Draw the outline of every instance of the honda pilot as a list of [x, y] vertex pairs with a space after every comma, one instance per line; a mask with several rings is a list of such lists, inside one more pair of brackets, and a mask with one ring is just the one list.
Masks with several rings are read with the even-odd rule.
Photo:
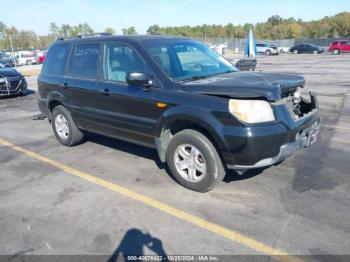
[[39, 107], [42, 113], [48, 117], [57, 140], [64, 146], [73, 146], [82, 142], [86, 131], [127, 141], [157, 150], [160, 160], [167, 164], [175, 180], [186, 188], [200, 192], [206, 192], [214, 188], [217, 183], [223, 179], [228, 169], [234, 170], [241, 174], [250, 169], [266, 167], [279, 163], [302, 148], [307, 147], [316, 141], [320, 120], [317, 100], [313, 92], [302, 96], [302, 90], [305, 84], [304, 78], [299, 75], [249, 72], [240, 72], [227, 60], [203, 44], [188, 38], [165, 36], [104, 36], [106, 35], [57, 40], [50, 47], [38, 81], [39, 93]]

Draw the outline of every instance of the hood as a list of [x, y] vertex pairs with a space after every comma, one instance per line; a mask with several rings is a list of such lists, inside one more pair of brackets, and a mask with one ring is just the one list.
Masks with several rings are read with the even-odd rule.
[[12, 68], [0, 68], [0, 76], [12, 77], [13, 76], [21, 76], [21, 74], [16, 70]]
[[303, 87], [305, 83], [305, 79], [301, 76], [288, 74], [266, 73], [246, 72], [234, 72], [228, 74], [220, 75], [194, 81], [183, 83], [182, 87], [184, 91], [213, 95], [220, 95], [238, 98], [252, 98], [263, 97], [270, 101], [276, 101], [281, 99], [285, 95], [299, 87]]

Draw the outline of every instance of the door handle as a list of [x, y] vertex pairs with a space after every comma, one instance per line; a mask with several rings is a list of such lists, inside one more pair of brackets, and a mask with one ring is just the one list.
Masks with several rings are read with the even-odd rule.
[[109, 94], [110, 96], [110, 90], [106, 88], [104, 89], [100, 89], [99, 92], [100, 94], [108, 96]]
[[61, 85], [59, 86], [65, 88], [63, 89], [68, 89], [68, 84], [66, 82], [58, 84]]

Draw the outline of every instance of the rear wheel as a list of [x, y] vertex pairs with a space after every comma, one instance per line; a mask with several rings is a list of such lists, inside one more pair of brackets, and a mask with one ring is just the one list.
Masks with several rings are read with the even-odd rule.
[[54, 108], [52, 112], [52, 127], [55, 135], [57, 139], [62, 145], [69, 146], [73, 146], [78, 144], [82, 141], [84, 136], [82, 132], [78, 129], [72, 118], [70, 114], [65, 107], [64, 107], [60, 105]]
[[272, 54], [271, 50], [267, 50], [266, 53], [267, 56], [270, 56]]
[[293, 52], [294, 54], [298, 54], [299, 53], [298, 50], [294, 50]]
[[339, 55], [340, 54], [340, 50], [338, 49], [334, 49], [333, 52], [334, 55]]
[[219, 182], [224, 178], [225, 172], [221, 159], [216, 149], [207, 137], [195, 130], [188, 129], [180, 132], [175, 135], [170, 142], [168, 147], [166, 156], [168, 165], [171, 172], [176, 181], [188, 189], [199, 192], [207, 192], [213, 189], [216, 185]]

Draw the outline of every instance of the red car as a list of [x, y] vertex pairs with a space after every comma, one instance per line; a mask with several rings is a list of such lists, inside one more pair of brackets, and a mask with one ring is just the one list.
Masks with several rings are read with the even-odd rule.
[[335, 41], [331, 43], [328, 50], [329, 52], [334, 54], [337, 55], [341, 53], [345, 53], [350, 52], [350, 39], [348, 40], [341, 40]]
[[38, 52], [36, 55], [37, 63], [41, 64], [42, 63], [45, 61], [46, 53], [47, 52]]

